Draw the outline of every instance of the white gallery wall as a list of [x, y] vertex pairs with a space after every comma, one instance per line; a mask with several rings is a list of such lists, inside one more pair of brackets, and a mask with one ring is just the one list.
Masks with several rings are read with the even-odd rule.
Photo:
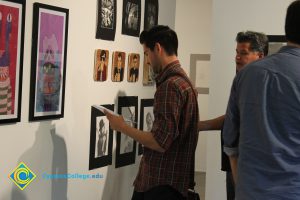
[[[139, 100], [143, 98], [152, 98], [156, 87], [143, 87], [142, 82], [142, 68], [140, 68], [140, 77], [138, 83], [128, 83], [125, 78], [122, 83], [113, 83], [110, 79], [111, 68], [108, 72], [108, 82], [93, 82], [94, 49], [106, 49], [110, 51], [109, 66], [111, 66], [112, 51], [124, 51], [128, 53], [136, 52], [141, 54], [141, 61], [143, 61], [143, 51], [138, 38], [121, 34], [122, 0], [117, 0], [117, 17], [116, 36], [114, 42], [95, 39], [97, 1], [75, 0], [41, 0], [37, 2], [62, 7], [69, 9], [69, 28], [67, 62], [65, 100], [65, 117], [58, 120], [48, 120], [37, 122], [28, 122], [31, 55], [31, 48], [33, 4], [34, 0], [26, 0], [26, 7], [23, 81], [21, 123], [0, 125], [1, 138], [0, 143], [0, 200], [32, 200], [41, 199], [62, 200], [67, 199], [72, 200], [87, 199], [91, 200], [98, 199], [108, 200], [125, 199], [130, 199], [133, 190], [132, 186], [133, 180], [137, 172], [139, 161], [135, 160], [137, 164], [115, 169], [113, 155], [113, 166], [88, 171], [91, 113], [91, 104], [108, 104], [115, 103], [118, 94], [130, 96], [139, 96]], [[23, 192], [8, 179], [8, 175], [21, 161], [26, 163], [31, 170], [38, 176]], [[169, 25], [171, 29], [175, 27], [175, 13], [176, 5], [173, 0], [159, 0], [159, 24]], [[103, 174], [103, 179], [85, 180], [76, 179], [58, 180], [46, 180], [42, 178], [42, 173], [55, 174], [69, 174], [73, 173], [84, 174]], [[144, 0], [142, 0], [142, 10], [141, 31], [143, 28]], [[114, 136], [114, 147], [115, 145], [115, 134]]]
[[[190, 75], [190, 70], [191, 64], [190, 62], [191, 54], [210, 54], [211, 50], [212, 12], [212, 0], [176, 0], [176, 8], [175, 29], [178, 35], [179, 43], [178, 56], [181, 63], [186, 72]], [[208, 132], [202, 132], [199, 136], [196, 154], [195, 170], [205, 172], [206, 170], [206, 139]], [[209, 87], [210, 61], [198, 61], [196, 67], [196, 82], [195, 87], [204, 87], [199, 80], [203, 79], [207, 80]], [[198, 100], [200, 115], [200, 119], [204, 120], [209, 118], [209, 94], [198, 94]]]
[[[250, 30], [263, 32], [269, 35], [284, 35], [284, 24], [286, 9], [291, 0], [286, 1], [276, 0], [255, 0], [251, 1], [243, 0], [213, 0], [212, 21], [213, 30], [212, 33], [212, 47], [211, 86], [209, 106], [210, 110], [210, 117], [213, 117], [221, 115], [225, 112], [229, 95], [231, 84], [235, 74], [235, 65], [234, 61], [235, 53], [235, 37], [237, 32], [241, 31]], [[220, 136], [218, 131], [213, 134], [209, 134], [207, 137], [207, 156], [206, 191], [206, 200], [226, 200], [225, 185], [225, 176], [220, 170]]]

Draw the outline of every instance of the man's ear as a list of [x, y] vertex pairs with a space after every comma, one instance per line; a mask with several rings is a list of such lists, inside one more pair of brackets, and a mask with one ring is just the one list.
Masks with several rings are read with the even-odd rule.
[[160, 53], [162, 49], [161, 45], [157, 42], [156, 44], [155, 42], [154, 50], [155, 50]]
[[259, 53], [258, 54], [258, 55], [260, 59], [266, 57], [263, 55], [265, 54], [261, 52]]

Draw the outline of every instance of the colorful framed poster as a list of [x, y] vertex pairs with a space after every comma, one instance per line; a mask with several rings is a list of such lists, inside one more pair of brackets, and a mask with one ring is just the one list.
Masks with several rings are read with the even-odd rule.
[[116, 20], [117, 16], [116, 13], [117, 9], [117, 5], [116, 0], [98, 0], [97, 27], [96, 34], [96, 38], [99, 39], [114, 41], [116, 30]]
[[99, 81], [101, 82], [106, 81], [107, 77], [108, 66], [109, 58], [109, 52], [110, 51], [106, 50], [97, 49], [95, 52], [94, 73], [94, 81]]
[[47, 119], [53, 119], [62, 118], [64, 115], [64, 107], [65, 85], [66, 71], [67, 49], [68, 25], [68, 18], [69, 10], [64, 8], [57, 7], [38, 3], [34, 3], [33, 14], [32, 48], [31, 74], [30, 97], [30, 101], [29, 120], [32, 121]]
[[[153, 123], [154, 122], [154, 118], [153, 109], [154, 99], [141, 99], [140, 112], [140, 130], [147, 132], [151, 132]], [[141, 155], [143, 152], [143, 145], [139, 143], [138, 148], [138, 155]]]
[[124, 78], [124, 74], [125, 62], [126, 53], [124, 52], [118, 51], [114, 51], [112, 57], [112, 68], [111, 72], [112, 76], [111, 78], [113, 82], [122, 82]]
[[122, 34], [127, 35], [138, 37], [139, 37], [140, 32], [141, 14], [141, 0], [123, 0], [123, 8], [122, 27]]
[[128, 57], [128, 64], [127, 81], [130, 82], [137, 82], [139, 77], [139, 73], [140, 59], [140, 55], [136, 53], [130, 53]]
[[[90, 139], [90, 143], [89, 166], [89, 170], [106, 166], [112, 164], [112, 154], [113, 134], [113, 130], [110, 128], [108, 119], [106, 118], [105, 114], [98, 109], [92, 106], [91, 109], [91, 120]], [[113, 111], [114, 109], [114, 105], [101, 105], [104, 107]]]
[[[116, 158], [115, 167], [117, 168], [135, 163], [136, 145], [136, 141], [131, 138], [128, 136], [120, 132], [117, 132], [116, 145]], [[137, 129], [138, 104], [138, 97], [136, 96], [124, 96], [118, 98], [118, 114], [122, 115], [125, 120], [127, 124]]]
[[145, 6], [144, 23], [144, 30], [148, 30], [152, 28], [154, 26], [158, 25], [158, 17], [159, 7], [158, 0], [145, 0]]
[[147, 58], [144, 54], [143, 70], [143, 85], [146, 86], [153, 86], [155, 82], [154, 79], [152, 68], [148, 62], [147, 63]]
[[21, 113], [21, 105], [22, 83], [23, 59], [24, 37], [25, 15], [25, 1], [17, 0], [8, 0], [6, 1], [0, 1], [0, 123], [11, 123], [20, 121]]

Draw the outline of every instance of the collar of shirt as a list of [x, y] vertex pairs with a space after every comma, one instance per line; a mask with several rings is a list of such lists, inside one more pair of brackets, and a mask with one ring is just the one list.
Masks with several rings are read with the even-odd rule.
[[169, 76], [169, 72], [173, 71], [174, 66], [175, 67], [179, 67], [180, 65], [180, 64], [179, 60], [175, 60], [177, 61], [174, 61], [168, 64], [159, 75], [155, 78], [156, 82], [157, 87], [158, 86]]
[[298, 56], [300, 56], [300, 48], [293, 46], [288, 45], [286, 46], [281, 47], [279, 51], [277, 52], [280, 53], [288, 53]]

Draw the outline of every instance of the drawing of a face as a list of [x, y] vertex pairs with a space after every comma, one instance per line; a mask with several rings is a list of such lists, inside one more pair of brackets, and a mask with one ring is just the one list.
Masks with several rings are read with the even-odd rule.
[[102, 8], [101, 12], [102, 18], [102, 27], [111, 28], [112, 28], [113, 18], [113, 2], [109, 0], [105, 0], [103, 1], [102, 2]]

